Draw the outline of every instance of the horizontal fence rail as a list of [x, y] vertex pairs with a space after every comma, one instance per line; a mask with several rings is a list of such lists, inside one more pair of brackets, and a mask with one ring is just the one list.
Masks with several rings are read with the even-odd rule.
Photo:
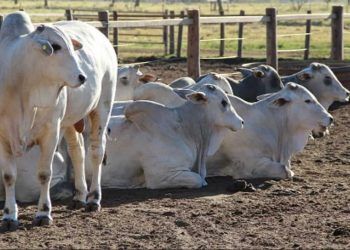
[[[137, 13], [133, 14], [120, 12], [113, 12], [112, 14], [107, 11], [101, 11], [96, 14], [80, 13], [76, 13], [81, 10], [66, 10], [66, 14], [33, 14], [30, 16], [45, 17], [66, 17], [67, 20], [84, 19], [91, 19], [85, 22], [99, 29], [108, 37], [109, 29], [113, 29], [113, 45], [118, 53], [118, 47], [127, 46], [134, 44], [142, 44], [145, 42], [139, 41], [124, 41], [124, 44], [118, 40], [118, 29], [123, 28], [158, 28], [162, 29], [162, 34], [142, 34], [120, 33], [119, 34], [127, 36], [147, 35], [162, 38], [162, 42], [153, 42], [156, 44], [164, 44], [166, 54], [169, 48], [168, 41], [170, 45], [170, 51], [178, 56], [181, 54], [181, 49], [183, 26], [188, 26], [187, 41], [187, 50], [188, 72], [191, 77], [197, 77], [200, 73], [200, 55], [199, 50], [201, 42], [220, 42], [220, 52], [221, 58], [234, 58], [231, 56], [223, 57], [225, 41], [236, 40], [238, 43], [238, 57], [242, 57], [243, 39], [243, 25], [247, 23], [260, 23], [266, 26], [266, 63], [278, 69], [278, 53], [304, 52], [304, 58], [307, 59], [309, 55], [311, 30], [311, 20], [330, 20], [332, 33], [331, 40], [331, 58], [335, 60], [343, 60], [344, 56], [344, 49], [343, 35], [349, 33], [344, 30], [344, 19], [350, 19], [350, 13], [344, 13], [344, 8], [341, 6], [333, 6], [332, 13], [311, 13], [309, 10], [308, 14], [289, 14], [277, 15], [276, 8], [268, 8], [265, 15], [245, 15], [245, 11], [241, 11], [239, 15], [226, 16], [223, 12], [219, 16], [207, 15], [200, 16], [199, 10], [191, 10], [177, 14], [173, 11], [158, 12], [152, 13]], [[278, 21], [292, 21], [298, 21], [302, 20], [306, 21], [306, 28], [305, 32], [285, 34], [277, 34]], [[278, 50], [278, 38], [287, 37], [293, 36], [305, 36], [305, 47], [301, 48]], [[220, 38], [216, 38], [200, 39], [200, 25], [215, 25], [220, 24]], [[239, 33], [237, 38], [231, 37], [225, 37], [225, 24], [239, 24]], [[168, 27], [179, 26], [178, 43], [176, 54], [175, 51], [175, 37], [173, 28]], [[0, 26], [3, 19], [5, 15], [0, 15]], [[135, 20], [125, 20], [125, 18], [135, 18]], [[140, 20], [136, 18], [153, 18]]]

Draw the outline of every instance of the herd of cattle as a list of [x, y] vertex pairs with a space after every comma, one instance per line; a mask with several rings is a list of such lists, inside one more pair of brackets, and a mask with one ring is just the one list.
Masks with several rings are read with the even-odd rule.
[[[12, 231], [18, 228], [18, 210], [16, 201], [29, 202], [39, 199], [38, 210], [33, 221], [34, 225], [46, 225], [52, 223], [50, 194], [56, 199], [73, 196], [72, 208], [84, 207], [89, 211], [100, 210], [101, 188], [173, 188], [177, 187], [198, 188], [207, 185], [205, 178], [209, 176], [231, 176], [235, 178], [291, 178], [294, 174], [291, 168], [291, 157], [302, 150], [311, 136], [318, 137], [326, 135], [334, 118], [326, 111], [334, 101], [349, 102], [349, 93], [325, 64], [314, 63], [294, 75], [281, 77], [272, 67], [263, 65], [250, 69], [239, 69], [243, 77], [240, 81], [214, 73], [209, 73], [194, 80], [188, 77], [179, 78], [168, 84], [157, 82], [155, 77], [143, 74], [136, 66], [119, 67], [113, 48], [107, 39], [95, 28], [77, 21], [61, 22], [51, 25], [42, 25], [35, 28], [25, 12], [16, 12], [6, 16], [0, 31], [0, 112], [2, 116], [0, 127], [0, 163], [3, 177], [0, 184], [0, 199], [6, 201], [0, 231]], [[74, 192], [69, 188], [74, 179]]]

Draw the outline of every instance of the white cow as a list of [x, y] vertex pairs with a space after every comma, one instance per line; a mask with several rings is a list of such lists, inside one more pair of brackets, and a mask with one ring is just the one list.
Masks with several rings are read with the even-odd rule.
[[136, 101], [127, 105], [124, 112], [125, 116], [112, 117], [109, 125], [111, 138], [117, 138], [117, 140], [108, 142], [106, 151], [107, 159], [102, 174], [102, 183], [103, 187], [126, 188], [146, 187], [151, 188], [168, 188], [177, 187], [198, 188], [205, 185], [206, 168], [205, 164], [207, 156], [214, 154], [222, 140], [222, 132], [229, 129], [234, 131], [242, 128], [243, 122], [231, 105], [225, 93], [219, 88], [212, 85], [203, 85], [199, 91], [186, 95], [187, 101], [182, 105], [176, 108], [169, 108], [157, 103], [148, 101]]
[[[309, 66], [301, 71], [289, 76], [282, 77], [282, 81], [285, 83], [290, 81], [295, 82], [305, 87], [313, 93], [317, 99], [326, 110], [328, 110], [332, 103], [336, 101], [343, 102], [348, 102], [350, 91], [343, 87], [343, 86], [337, 78], [332, 71], [327, 65], [319, 63], [311, 63]], [[313, 132], [314, 137], [321, 137], [327, 134], [329, 130], [324, 127], [317, 127]]]
[[208, 176], [232, 175], [235, 178], [291, 178], [294, 174], [291, 169], [291, 157], [302, 150], [306, 144], [312, 130], [320, 125], [327, 127], [332, 123], [333, 118], [307, 89], [294, 83], [287, 83], [285, 87], [279, 92], [265, 95], [263, 100], [253, 103], [248, 103], [237, 97], [230, 96], [230, 101], [245, 121], [245, 129], [234, 134], [227, 134], [219, 150], [208, 162]]
[[171, 83], [169, 85], [170, 87], [175, 88], [179, 88], [192, 89], [196, 88], [200, 85], [207, 84], [213, 84], [220, 87], [221, 88], [228, 94], [232, 94], [233, 93], [230, 84], [227, 79], [219, 74], [214, 72], [211, 72], [201, 76], [195, 81], [191, 78], [187, 77], [183, 77], [175, 80]]
[[[238, 114], [242, 116], [245, 122], [245, 128], [235, 133], [226, 135], [220, 148], [214, 156], [209, 158], [209, 164], [208, 175], [231, 175], [236, 178], [255, 178], [259, 177], [274, 178], [286, 178], [294, 175], [290, 168], [290, 160], [293, 155], [303, 149], [306, 143], [311, 130], [320, 126], [328, 127], [333, 119], [308, 90], [301, 86], [293, 83], [288, 83], [282, 90], [274, 94], [267, 94], [261, 97], [265, 99], [255, 103], [249, 103], [235, 96], [229, 96], [232, 104]], [[165, 95], [174, 102], [166, 104], [173, 107], [181, 106], [185, 100], [176, 97], [176, 93], [170, 89], [166, 88], [162, 85], [150, 85], [152, 88], [153, 95], [143, 95], [139, 93], [140, 98], [148, 97], [151, 100], [160, 102], [166, 99]]]
[[[56, 147], [61, 133], [66, 139], [74, 167], [76, 193], [74, 200], [80, 203], [88, 202], [87, 210], [95, 210], [99, 208], [101, 196], [100, 175], [100, 169], [105, 147], [105, 133], [114, 97], [117, 74], [116, 70], [117, 66], [115, 53], [108, 40], [96, 29], [86, 24], [79, 22], [61, 22], [54, 25], [41, 25], [35, 31], [29, 17], [23, 12], [17, 12], [6, 16], [0, 31], [0, 101], [0, 111], [2, 115], [2, 122], [0, 126], [0, 159], [6, 195], [5, 205], [1, 231], [15, 230], [18, 225], [15, 195], [16, 171], [16, 157], [23, 156], [28, 149], [35, 144], [39, 145], [41, 153], [38, 162], [38, 170], [37, 174], [41, 187], [38, 208], [34, 221], [34, 225], [45, 225], [51, 223], [51, 204], [49, 190], [52, 171], [52, 163]], [[90, 143], [86, 158], [94, 170], [89, 195], [87, 189], [84, 172], [84, 150], [82, 136], [75, 130], [82, 130], [83, 124], [82, 119], [86, 116], [90, 117], [91, 123]]]
[[139, 80], [139, 79], [143, 74], [139, 69], [139, 67], [131, 65], [130, 66], [126, 66], [118, 68], [118, 81], [116, 90], [115, 99], [116, 101], [120, 101], [131, 100], [133, 95], [134, 89], [143, 84]]

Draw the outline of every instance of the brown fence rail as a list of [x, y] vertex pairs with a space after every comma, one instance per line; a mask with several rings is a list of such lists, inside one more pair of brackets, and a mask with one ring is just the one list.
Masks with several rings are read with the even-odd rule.
[[[128, 20], [120, 20], [120, 13], [109, 14], [107, 10], [98, 12], [97, 21], [89, 21], [88, 23], [98, 28], [108, 37], [110, 29], [113, 29], [113, 42], [115, 47], [120, 46], [118, 39], [118, 35], [119, 29], [128, 28], [152, 28], [157, 27], [163, 30], [162, 41], [164, 44], [166, 53], [168, 50], [168, 34], [171, 39], [170, 44], [171, 52], [175, 54], [175, 35], [170, 33], [174, 33], [173, 29], [167, 29], [170, 27], [179, 26], [178, 45], [176, 54], [179, 56], [181, 49], [183, 26], [188, 26], [187, 37], [187, 55], [188, 75], [192, 77], [198, 77], [200, 73], [200, 25], [206, 25], [239, 24], [239, 35], [237, 39], [238, 43], [238, 56], [242, 58], [243, 28], [245, 23], [260, 23], [266, 26], [266, 60], [268, 65], [278, 68], [278, 53], [304, 52], [304, 58], [308, 59], [310, 47], [311, 25], [311, 20], [331, 20], [331, 58], [340, 61], [344, 59], [344, 44], [343, 40], [344, 28], [344, 18], [350, 18], [350, 13], [344, 13], [344, 8], [341, 6], [333, 6], [331, 14], [326, 13], [277, 15], [276, 8], [267, 8], [265, 15], [246, 16], [242, 11], [239, 16], [210, 16], [200, 17], [199, 10], [189, 10], [186, 16], [184, 12], [177, 15], [175, 13], [166, 11], [166, 15], [164, 15], [158, 19]], [[278, 39], [277, 30], [279, 21], [287, 21], [291, 20], [306, 20], [306, 33], [286, 34], [283, 36], [305, 36], [305, 48], [285, 50], [278, 50]], [[68, 20], [73, 20], [75, 15], [72, 10], [67, 10], [65, 15]], [[222, 41], [235, 38], [225, 38], [224, 28], [221, 32], [220, 39], [215, 39]], [[219, 55], [223, 55], [222, 45]], [[2, 19], [0, 15], [0, 26]]]

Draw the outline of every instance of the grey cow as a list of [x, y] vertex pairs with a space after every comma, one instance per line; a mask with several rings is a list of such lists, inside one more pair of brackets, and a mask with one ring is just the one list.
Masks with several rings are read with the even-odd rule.
[[264, 94], [269, 93], [277, 92], [283, 88], [283, 84], [279, 75], [275, 69], [270, 66], [266, 65], [261, 65], [251, 69], [243, 68], [237, 69], [242, 73], [243, 77], [242, 79], [238, 81], [228, 77], [226, 77], [230, 84], [234, 94], [239, 97], [246, 101], [253, 102], [257, 101], [257, 96]]

